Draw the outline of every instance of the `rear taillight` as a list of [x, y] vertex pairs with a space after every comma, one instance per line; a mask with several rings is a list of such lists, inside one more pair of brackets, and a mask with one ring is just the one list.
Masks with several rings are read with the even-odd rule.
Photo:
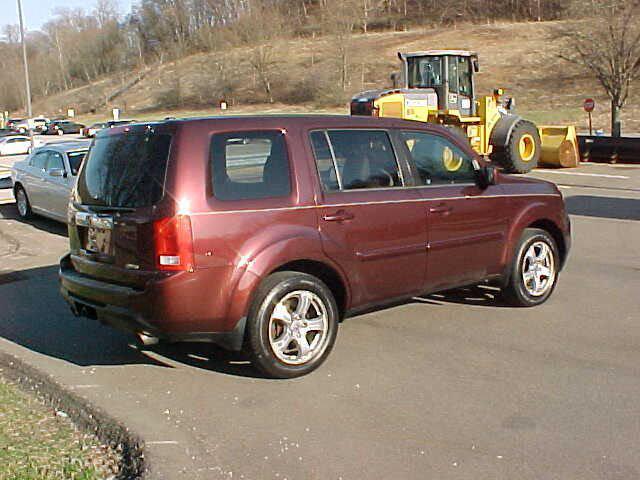
[[157, 269], [165, 271], [193, 271], [194, 265], [194, 259], [192, 229], [189, 215], [177, 215], [175, 216], [161, 219], [154, 222], [155, 261]]

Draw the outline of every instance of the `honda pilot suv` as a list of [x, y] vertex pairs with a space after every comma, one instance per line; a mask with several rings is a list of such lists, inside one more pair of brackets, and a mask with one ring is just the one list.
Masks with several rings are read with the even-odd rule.
[[552, 183], [498, 172], [475, 154], [464, 141], [442, 127], [393, 119], [334, 116], [258, 116], [175, 120], [118, 127], [98, 133], [83, 164], [68, 214], [70, 253], [60, 260], [61, 291], [74, 313], [138, 334], [143, 341], [209, 341], [237, 350], [245, 348], [255, 365], [271, 377], [295, 377], [314, 370], [326, 359], [335, 342], [339, 321], [354, 313], [429, 292], [489, 281], [501, 288], [505, 298], [516, 306], [535, 306], [550, 298], [570, 247], [570, 225], [561, 194]]

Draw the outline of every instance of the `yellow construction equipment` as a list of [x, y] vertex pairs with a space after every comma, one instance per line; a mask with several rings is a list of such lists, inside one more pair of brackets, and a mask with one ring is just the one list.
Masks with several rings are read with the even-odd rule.
[[397, 53], [402, 65], [401, 77], [393, 76], [394, 88], [361, 92], [353, 97], [350, 106], [352, 115], [364, 115], [399, 118], [441, 124], [458, 131], [467, 138], [474, 150], [502, 166], [507, 172], [526, 173], [541, 163], [554, 166], [577, 166], [579, 158], [575, 128], [571, 126], [537, 126], [532, 122], [516, 115], [514, 98], [502, 101], [503, 91], [497, 88], [490, 96], [475, 96], [475, 75], [479, 70], [477, 53], [461, 50], [432, 50], [412, 53]]

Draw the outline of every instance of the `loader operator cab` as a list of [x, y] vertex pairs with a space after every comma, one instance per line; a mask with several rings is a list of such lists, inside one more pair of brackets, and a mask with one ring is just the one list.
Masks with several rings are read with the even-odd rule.
[[[579, 157], [575, 128], [564, 126], [539, 126], [515, 113], [513, 100], [503, 105], [501, 98], [504, 92], [499, 87], [490, 95], [477, 95], [474, 76], [479, 70], [477, 53], [463, 50], [430, 50], [410, 53], [398, 53], [402, 68], [400, 75], [392, 74], [393, 87], [377, 90], [368, 90], [353, 95], [350, 104], [350, 114], [357, 115], [398, 118], [442, 125], [457, 132], [468, 141], [474, 151], [502, 167], [506, 172], [525, 173], [536, 167], [540, 159], [553, 165], [577, 166]], [[455, 170], [455, 158], [447, 154], [445, 168], [450, 171]]]
[[431, 89], [436, 92], [438, 99], [438, 110], [444, 111], [451, 110], [457, 110], [462, 116], [472, 116], [476, 114], [476, 109], [474, 93], [474, 73], [479, 70], [477, 54], [472, 52], [459, 50], [433, 50], [424, 52], [406, 53], [397, 53], [402, 63], [402, 76], [403, 88], [412, 89]]

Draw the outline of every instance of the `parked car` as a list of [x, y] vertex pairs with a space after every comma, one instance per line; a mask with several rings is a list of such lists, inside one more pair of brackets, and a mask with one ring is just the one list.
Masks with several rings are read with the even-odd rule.
[[87, 143], [73, 142], [65, 142], [56, 144], [48, 144], [35, 150], [29, 157], [22, 161], [15, 162], [11, 173], [17, 209], [20, 217], [27, 218], [34, 213], [65, 223], [67, 219], [67, 210], [71, 191], [75, 183], [77, 174], [88, 149]]
[[92, 138], [93, 137], [100, 131], [108, 127], [107, 122], [98, 122], [84, 128], [81, 133], [84, 137], [88, 138]]
[[41, 133], [48, 135], [60, 135], [72, 133], [81, 133], [81, 131], [85, 126], [82, 124], [78, 123], [68, 120], [57, 120], [49, 123], [46, 129]]
[[92, 138], [100, 131], [107, 128], [111, 128], [122, 125], [129, 124], [134, 122], [134, 120], [110, 120], [112, 121], [100, 122], [95, 123], [88, 127], [86, 127], [81, 131], [82, 135], [88, 138]]
[[49, 118], [43, 117], [36, 117], [32, 119], [33, 130], [37, 133], [42, 133], [45, 129], [45, 128], [50, 122]]
[[22, 120], [12, 123], [12, 128], [18, 133], [22, 135], [26, 134], [29, 130], [30, 128], [28, 119], [24, 119], [26, 120]]
[[6, 125], [9, 129], [10, 128], [14, 129], [15, 125], [16, 125], [19, 123], [24, 121], [23, 119], [13, 118], [9, 118], [11, 119], [7, 119]]
[[339, 321], [348, 315], [412, 296], [490, 280], [502, 288], [504, 297], [517, 306], [539, 305], [551, 295], [570, 246], [570, 222], [559, 190], [550, 182], [499, 173], [473, 152], [466, 141], [441, 126], [384, 118], [359, 118], [339, 116], [244, 117], [179, 120], [111, 129], [96, 136], [80, 174], [69, 213], [70, 253], [60, 260], [61, 292], [74, 312], [138, 334], [142, 341], [212, 341], [233, 349], [246, 348], [256, 366], [272, 377], [295, 377], [314, 370], [324, 361], [334, 344]]
[[38, 133], [42, 132], [43, 128], [49, 123], [49, 119], [42, 117], [33, 117], [35, 118], [16, 121], [12, 122], [12, 128], [20, 134], [26, 134], [30, 129], [34, 132]]
[[[32, 147], [31, 138], [27, 136], [19, 135], [12, 135], [0, 137], [0, 155], [7, 155], [26, 154], [31, 152]], [[34, 139], [34, 146], [38, 146], [40, 143], [38, 139]]]

